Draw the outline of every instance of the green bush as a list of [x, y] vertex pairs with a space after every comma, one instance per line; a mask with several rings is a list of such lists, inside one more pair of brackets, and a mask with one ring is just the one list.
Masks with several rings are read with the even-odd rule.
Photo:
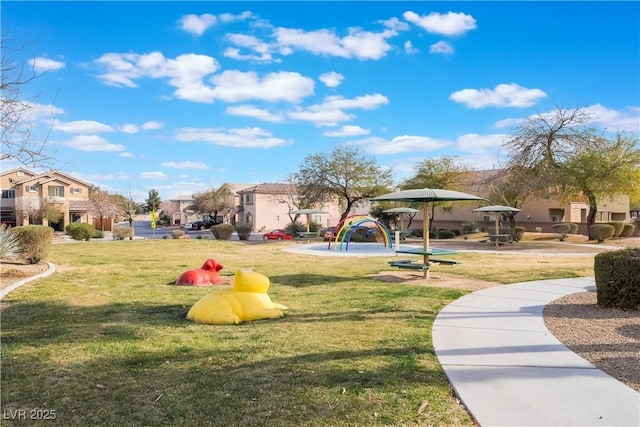
[[516, 226], [514, 229], [513, 236], [513, 240], [517, 242], [517, 241], [521, 241], [525, 232], [526, 228], [522, 226]]
[[230, 224], [222, 223], [224, 224], [219, 224], [212, 226], [210, 230], [216, 239], [221, 240], [230, 240], [231, 237], [234, 231], [234, 226]]
[[314, 222], [313, 221], [309, 223], [309, 232], [317, 232], [319, 233], [322, 226], [320, 223]]
[[613, 238], [614, 237], [620, 237], [623, 231], [624, 227], [624, 222], [620, 221], [612, 221], [607, 223], [605, 223], [614, 226], [615, 230]]
[[622, 234], [621, 232], [621, 237], [632, 237], [635, 230], [635, 225], [630, 223], [625, 223], [623, 229]]
[[114, 226], [112, 233], [114, 241], [115, 240], [123, 240], [126, 238], [132, 239], [134, 235], [134, 233], [133, 228], [126, 226], [116, 226], [115, 228]]
[[90, 224], [86, 223], [72, 222], [65, 227], [65, 232], [75, 240], [82, 240], [89, 241], [94, 235], [96, 231], [94, 226]]
[[577, 234], [579, 229], [579, 225], [575, 223], [566, 223], [570, 226], [570, 230], [568, 234], [572, 234], [573, 235]]
[[19, 236], [15, 233], [7, 226], [4, 224], [0, 224], [0, 259], [9, 260], [15, 260], [19, 259], [22, 251], [20, 244]]
[[94, 233], [93, 238], [101, 239], [104, 238], [105, 235], [103, 231], [101, 230], [96, 230]]
[[572, 228], [571, 224], [567, 223], [560, 223], [556, 224], [553, 224], [552, 227], [554, 231], [560, 235], [560, 241], [564, 241], [567, 235], [571, 232]]
[[589, 231], [592, 238], [598, 242], [603, 242], [604, 240], [611, 239], [615, 234], [615, 226], [608, 224], [594, 224], [589, 227]]
[[474, 233], [477, 229], [478, 231], [478, 225], [476, 222], [470, 221], [472, 222], [463, 222], [462, 227], [462, 233], [465, 234], [469, 234]]
[[363, 227], [357, 227], [351, 236], [350, 241], [353, 242], [377, 242], [377, 235], [378, 233], [376, 229], [374, 229], [362, 226]]
[[606, 307], [614, 307], [626, 309], [640, 310], [640, 248], [628, 248], [623, 250], [606, 252], [595, 255], [594, 265], [597, 294], [597, 304]]
[[455, 238], [455, 232], [452, 230], [442, 229], [444, 230], [440, 230], [438, 234], [440, 239], [451, 239]]
[[17, 234], [22, 250], [22, 258], [29, 264], [37, 264], [44, 260], [48, 254], [53, 240], [54, 231], [51, 227], [40, 225], [28, 225], [13, 228], [12, 232]]
[[301, 223], [297, 221], [295, 221], [295, 222], [287, 224], [285, 227], [285, 231], [293, 236], [299, 235], [297, 234], [301, 232], [306, 232], [306, 226]]
[[252, 226], [248, 225], [242, 225], [236, 227], [236, 231], [238, 235], [239, 240], [249, 240], [252, 230]]

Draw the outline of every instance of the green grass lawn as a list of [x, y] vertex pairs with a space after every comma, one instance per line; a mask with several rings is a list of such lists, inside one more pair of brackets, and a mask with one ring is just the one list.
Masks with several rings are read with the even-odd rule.
[[[9, 419], [15, 410], [54, 409], [57, 424], [67, 426], [353, 426], [474, 425], [470, 417], [452, 395], [452, 390], [436, 359], [431, 342], [431, 325], [439, 309], [464, 294], [459, 290], [374, 281], [367, 276], [389, 269], [386, 258], [320, 257], [292, 254], [282, 250], [288, 243], [251, 244], [210, 240], [149, 240], [143, 241], [87, 242], [54, 245], [48, 259], [59, 268], [53, 275], [21, 287], [5, 298], [8, 306], [1, 311], [1, 381], [2, 425], [39, 425], [31, 420]], [[185, 320], [186, 312], [202, 296], [230, 285], [213, 288], [177, 287], [172, 284], [183, 271], [198, 267], [208, 258], [215, 258], [225, 266], [221, 273], [231, 275], [239, 268], [250, 268], [271, 278], [270, 299], [290, 307], [284, 318], [225, 326], [203, 325]], [[535, 261], [535, 256], [508, 264], [506, 255], [459, 254], [462, 266], [444, 267], [451, 273], [503, 282], [589, 274], [594, 260], [588, 257], [550, 263]], [[499, 262], [502, 267], [497, 273], [491, 266]]]

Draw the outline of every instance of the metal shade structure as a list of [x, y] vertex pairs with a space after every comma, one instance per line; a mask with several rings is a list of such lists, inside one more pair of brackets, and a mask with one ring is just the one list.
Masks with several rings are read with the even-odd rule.
[[[423, 188], [419, 189], [401, 190], [372, 198], [373, 201], [393, 201], [416, 202], [422, 203], [423, 223], [423, 235], [424, 265], [428, 264], [429, 242], [429, 212], [428, 208], [430, 202], [453, 201], [487, 201], [484, 198], [467, 193], [452, 190]], [[428, 269], [424, 271], [424, 277], [428, 279]]]
[[[509, 206], [497, 205], [493, 205], [491, 206], [486, 206], [475, 209], [474, 208], [473, 212], [498, 213], [496, 214], [507, 212], [511, 213], [515, 213], [520, 212], [520, 209], [514, 208]], [[497, 236], [499, 234], [499, 217], [500, 216], [496, 215], [495, 220], [495, 230], [494, 234]], [[499, 246], [499, 242], [500, 238], [496, 237], [496, 243], [495, 241], [496, 246]]]
[[306, 229], [306, 233], [307, 243], [309, 243], [309, 232], [310, 216], [314, 214], [318, 215], [323, 214], [328, 214], [328, 212], [316, 209], [300, 209], [298, 210], [294, 210], [289, 212], [290, 214], [299, 215], [303, 215], [303, 214], [307, 215]]

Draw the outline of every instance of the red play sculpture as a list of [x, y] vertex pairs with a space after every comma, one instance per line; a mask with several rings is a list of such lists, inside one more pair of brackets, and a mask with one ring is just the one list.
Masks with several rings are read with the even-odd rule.
[[204, 286], [208, 286], [230, 281], [227, 279], [222, 277], [219, 272], [223, 267], [216, 259], [208, 259], [200, 269], [194, 269], [184, 272], [176, 281], [176, 285]]

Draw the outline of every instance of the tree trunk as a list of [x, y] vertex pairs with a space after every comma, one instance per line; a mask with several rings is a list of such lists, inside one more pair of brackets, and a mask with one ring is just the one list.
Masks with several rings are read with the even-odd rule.
[[589, 191], [585, 191], [584, 193], [588, 200], [589, 206], [589, 211], [587, 217], [587, 222], [588, 236], [589, 240], [592, 240], [591, 230], [591, 226], [595, 224], [595, 220], [597, 212], [597, 201], [596, 197], [593, 193]]

